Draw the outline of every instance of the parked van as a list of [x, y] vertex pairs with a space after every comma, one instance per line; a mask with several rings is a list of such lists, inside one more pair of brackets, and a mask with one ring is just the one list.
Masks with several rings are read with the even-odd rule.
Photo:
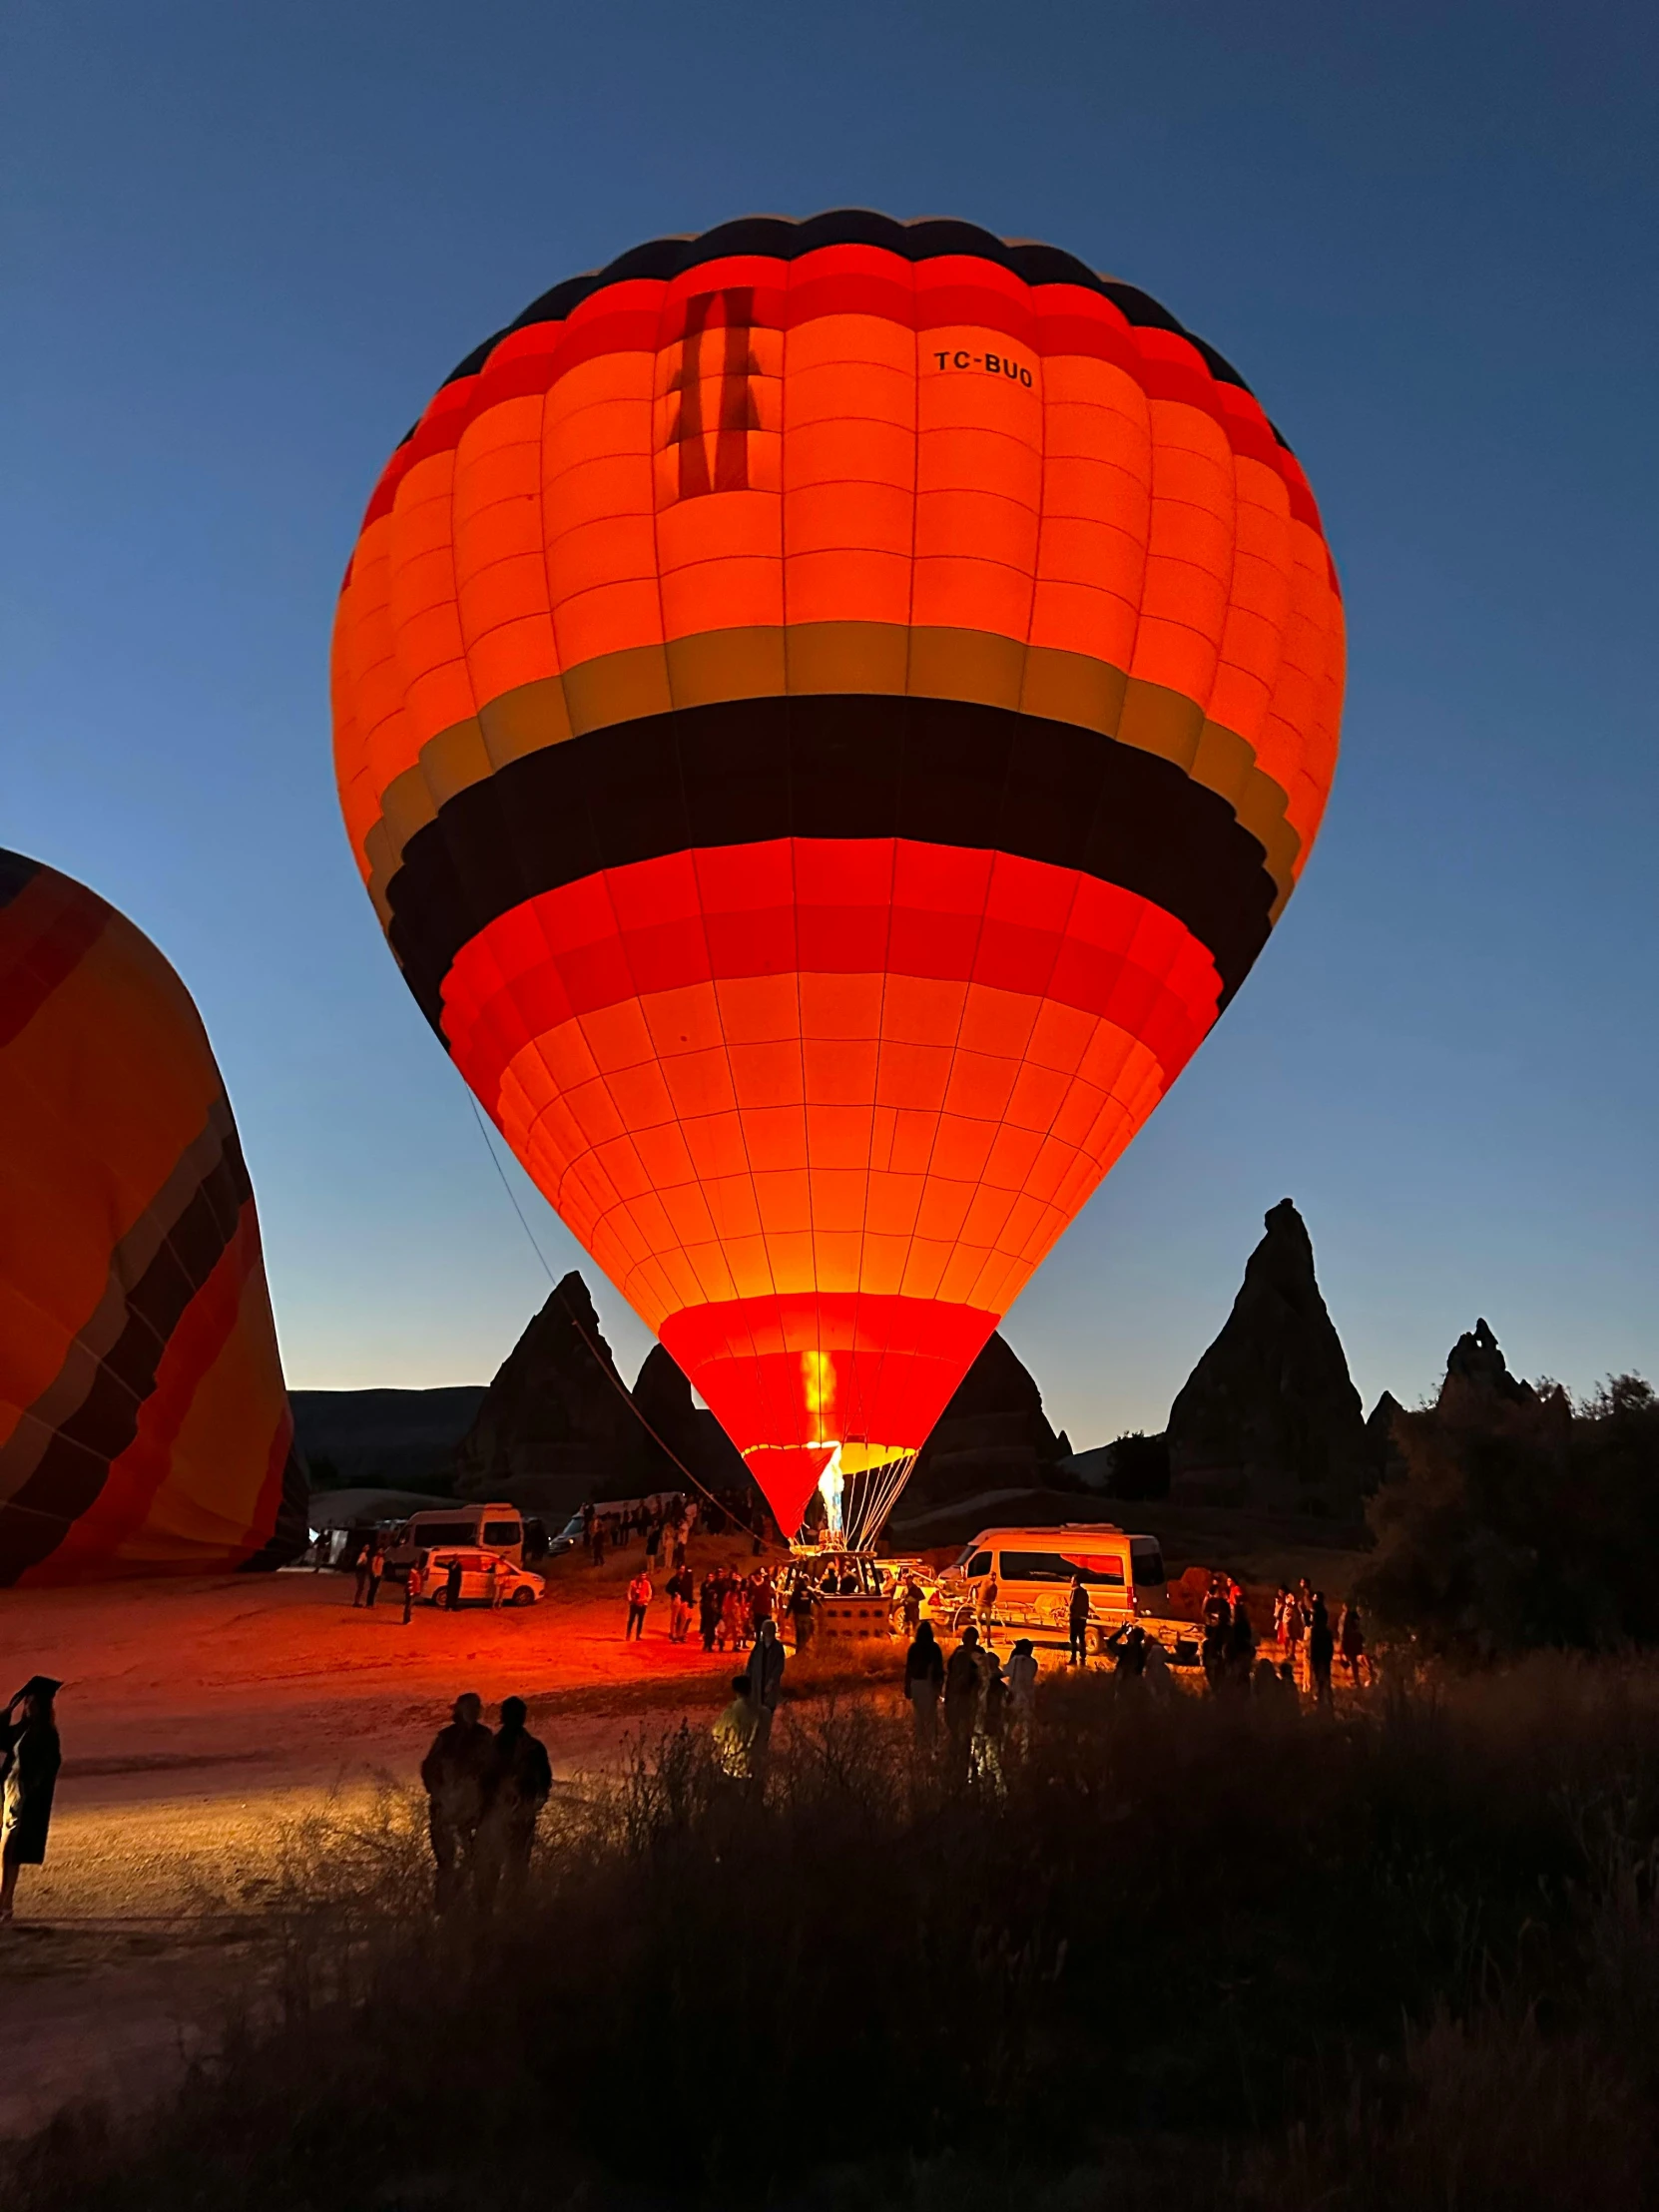
[[451, 1506], [417, 1512], [410, 1517], [399, 1540], [387, 1551], [387, 1572], [390, 1579], [401, 1580], [418, 1553], [440, 1547], [488, 1550], [508, 1559], [514, 1567], [523, 1567], [524, 1523], [518, 1507], [507, 1503], [488, 1502], [475, 1505]]
[[1111, 1633], [1132, 1620], [1159, 1639], [1176, 1663], [1197, 1664], [1200, 1640], [1195, 1624], [1177, 1615], [1170, 1602], [1160, 1546], [1156, 1537], [1130, 1534], [1111, 1523], [1066, 1523], [1059, 1526], [990, 1528], [979, 1533], [940, 1578], [939, 1595], [931, 1609], [957, 1631], [971, 1620], [1066, 1642], [1071, 1586], [1079, 1576], [1091, 1599], [1091, 1624], [1097, 1649]]

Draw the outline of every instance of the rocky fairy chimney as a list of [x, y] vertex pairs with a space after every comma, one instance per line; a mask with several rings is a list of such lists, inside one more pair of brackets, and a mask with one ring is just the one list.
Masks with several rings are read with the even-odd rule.
[[463, 1496], [506, 1499], [543, 1514], [569, 1513], [587, 1497], [633, 1488], [645, 1466], [647, 1440], [623, 1387], [582, 1275], [574, 1270], [561, 1281], [496, 1374], [469, 1431], [456, 1448], [456, 1483]]
[[1174, 1401], [1168, 1425], [1172, 1497], [1358, 1520], [1371, 1473], [1362, 1406], [1317, 1280], [1311, 1237], [1294, 1204], [1287, 1198], [1265, 1216], [1266, 1235], [1252, 1254], [1229, 1319]]
[[1466, 1396], [1494, 1396], [1513, 1403], [1531, 1402], [1535, 1394], [1528, 1383], [1515, 1378], [1509, 1371], [1494, 1334], [1484, 1318], [1477, 1318], [1474, 1330], [1461, 1335], [1447, 1357], [1446, 1374], [1436, 1402], [1442, 1406]]

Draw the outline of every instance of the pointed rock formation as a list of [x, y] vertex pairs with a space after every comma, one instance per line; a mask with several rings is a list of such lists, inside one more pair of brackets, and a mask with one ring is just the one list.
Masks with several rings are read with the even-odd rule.
[[1396, 1423], [1406, 1410], [1390, 1391], [1383, 1390], [1366, 1423], [1366, 1436], [1371, 1486], [1395, 1479], [1405, 1471], [1405, 1457], [1398, 1438]]
[[1515, 1378], [1509, 1371], [1495, 1336], [1484, 1318], [1478, 1318], [1474, 1330], [1461, 1335], [1447, 1357], [1446, 1374], [1436, 1402], [1443, 1407], [1461, 1397], [1496, 1397], [1514, 1403], [1530, 1403], [1535, 1395], [1529, 1384]]
[[1172, 1497], [1358, 1520], [1369, 1471], [1362, 1409], [1341, 1344], [1318, 1286], [1311, 1238], [1294, 1204], [1287, 1198], [1265, 1216], [1266, 1235], [1252, 1255], [1230, 1318], [1177, 1396], [1168, 1423]]
[[455, 1454], [456, 1482], [462, 1496], [507, 1499], [546, 1518], [564, 1518], [588, 1497], [645, 1488], [649, 1442], [632, 1409], [582, 1276], [573, 1270], [556, 1288], [497, 1373]]
[[[1038, 1384], [998, 1331], [987, 1341], [941, 1415], [918, 1458], [899, 1508], [900, 1516], [992, 1489], [1041, 1486], [1050, 1481], [1069, 1448], [1047, 1420]], [[1073, 1486], [1077, 1478], [1068, 1472], [1058, 1477], [1064, 1486]]]
[[[695, 1404], [691, 1384], [669, 1352], [660, 1344], [652, 1346], [636, 1378], [631, 1396], [642, 1418], [695, 1479], [718, 1491], [747, 1486], [750, 1480], [743, 1458], [712, 1412]], [[654, 1469], [648, 1488], [686, 1488], [685, 1476], [647, 1434], [644, 1444]]]

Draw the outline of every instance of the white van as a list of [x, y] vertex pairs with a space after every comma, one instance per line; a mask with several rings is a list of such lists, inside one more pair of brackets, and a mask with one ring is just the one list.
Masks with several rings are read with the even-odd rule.
[[399, 1540], [387, 1551], [387, 1576], [400, 1581], [418, 1553], [436, 1548], [486, 1549], [508, 1559], [515, 1568], [523, 1567], [524, 1526], [520, 1510], [510, 1503], [488, 1502], [475, 1505], [452, 1506], [420, 1511], [411, 1516]]
[[1074, 1578], [1080, 1577], [1091, 1601], [1090, 1622], [1096, 1649], [1116, 1630], [1133, 1620], [1160, 1641], [1177, 1664], [1199, 1663], [1199, 1631], [1194, 1623], [1176, 1615], [1170, 1603], [1160, 1545], [1154, 1536], [1129, 1534], [1113, 1523], [1066, 1523], [1058, 1526], [993, 1528], [979, 1532], [942, 1576], [932, 1610], [957, 1631], [972, 1620], [1064, 1643], [1068, 1640], [1070, 1595]]

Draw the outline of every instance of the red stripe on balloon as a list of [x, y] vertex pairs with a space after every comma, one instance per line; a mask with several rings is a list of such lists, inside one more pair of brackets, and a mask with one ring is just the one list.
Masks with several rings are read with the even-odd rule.
[[[178, 1436], [205, 1380], [225, 1350], [239, 1322], [247, 1283], [262, 1262], [255, 1208], [250, 1200], [213, 1270], [184, 1311], [158, 1362], [154, 1386], [142, 1405], [133, 1442], [112, 1460], [98, 1496], [69, 1526], [57, 1549], [18, 1578], [23, 1583], [124, 1576], [144, 1571], [144, 1562], [124, 1555], [122, 1549], [142, 1531], [164, 1485], [179, 1473], [173, 1457]], [[200, 1571], [209, 1572], [219, 1560], [230, 1567], [246, 1547], [245, 1525], [239, 1523], [220, 1547], [186, 1533], [182, 1541], [199, 1554]], [[184, 1511], [201, 1515], [203, 1507], [198, 1485]], [[177, 1531], [169, 1531], [175, 1538], [170, 1564], [180, 1548]]]
[[955, 1304], [890, 1296], [822, 1292], [735, 1301], [684, 1310], [665, 1321], [660, 1338], [747, 1458], [787, 1533], [795, 1532], [835, 1437], [913, 1451], [925, 1440], [968, 1368], [996, 1327], [997, 1315]]
[[979, 984], [1068, 1006], [1118, 1025], [1147, 1045], [1171, 1083], [1215, 1021], [1222, 983], [1208, 950], [1166, 910], [1118, 886], [1043, 862], [902, 839], [798, 839], [698, 849], [602, 872], [528, 899], [491, 922], [462, 948], [444, 983], [443, 1031], [456, 1063], [477, 1095], [493, 1110], [507, 1064], [534, 1039], [573, 1018], [644, 995], [718, 981], [779, 974], [888, 974]]
[[1238, 451], [1272, 466], [1285, 477], [1294, 512], [1318, 531], [1323, 527], [1307, 481], [1251, 394], [1214, 376], [1197, 345], [1183, 334], [1129, 321], [1115, 302], [1081, 284], [1035, 283], [969, 255], [912, 263], [877, 248], [826, 248], [790, 264], [764, 257], [733, 257], [698, 265], [673, 280], [627, 279], [588, 296], [567, 320], [530, 323], [510, 331], [492, 350], [480, 370], [439, 387], [412, 433], [385, 466], [359, 528], [391, 510], [402, 475], [419, 459], [456, 446], [469, 423], [500, 400], [548, 390], [566, 373], [604, 352], [658, 350], [683, 336], [691, 298], [735, 283], [754, 287], [751, 327], [795, 328], [825, 313], [873, 313], [913, 331], [965, 324], [998, 330], [1043, 357], [1076, 353], [1110, 360], [1138, 381], [1149, 398], [1179, 400], [1212, 416]]

